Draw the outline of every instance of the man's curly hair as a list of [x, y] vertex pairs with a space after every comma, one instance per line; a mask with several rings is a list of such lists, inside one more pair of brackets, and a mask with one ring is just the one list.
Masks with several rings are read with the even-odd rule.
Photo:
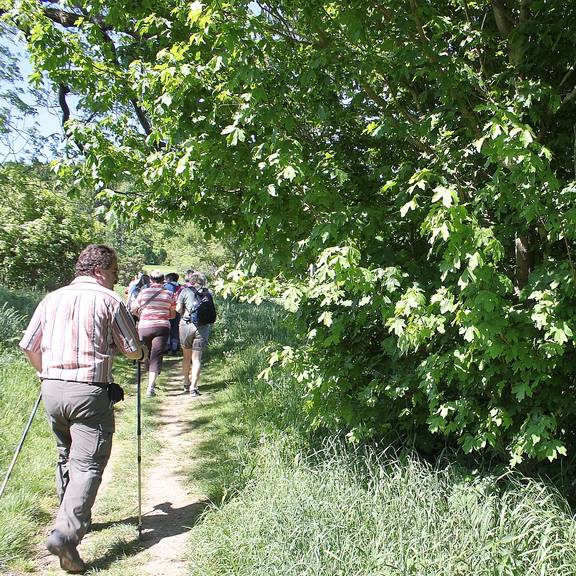
[[75, 267], [75, 273], [76, 277], [81, 276], [94, 276], [95, 270], [98, 267], [102, 269], [110, 269], [117, 259], [115, 251], [107, 245], [90, 244], [81, 253], [78, 258]]

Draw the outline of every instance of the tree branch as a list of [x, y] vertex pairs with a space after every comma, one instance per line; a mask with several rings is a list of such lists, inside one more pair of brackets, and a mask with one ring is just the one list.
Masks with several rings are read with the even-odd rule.
[[[65, 132], [67, 138], [71, 138], [71, 134], [70, 130], [66, 126], [66, 124], [70, 118], [70, 110], [65, 96], [71, 92], [68, 86], [61, 84], [58, 90], [58, 100], [60, 107], [62, 111], [62, 126]], [[79, 150], [83, 155], [84, 151], [84, 147], [83, 144], [75, 139], [72, 139]]]
[[[130, 97], [130, 101], [135, 111], [137, 117], [146, 135], [149, 136], [152, 130], [151, 125], [143, 109], [139, 105], [135, 97]], [[113, 62], [116, 67], [121, 68], [115, 45], [106, 30], [101, 30], [104, 39], [112, 51]]]
[[[387, 109], [390, 104], [386, 100], [376, 93], [374, 89], [371, 86], [364, 82], [360, 81], [359, 85], [365, 93], [367, 97], [380, 107]], [[435, 155], [434, 150], [426, 143], [419, 140], [411, 135], [407, 134], [406, 139], [415, 149]], [[406, 109], [395, 102], [396, 107], [402, 116], [410, 122], [410, 124], [414, 125], [418, 124], [418, 119]]]
[[560, 106], [562, 107], [563, 106], [572, 100], [576, 97], [576, 86], [563, 98]]
[[43, 9], [44, 14], [52, 21], [66, 28], [78, 27], [80, 19], [82, 21], [88, 20], [96, 25], [102, 30], [112, 31], [114, 27], [105, 25], [103, 19], [98, 17], [94, 18], [82, 13], [70, 12], [59, 8], [45, 7]]
[[295, 32], [293, 28], [283, 15], [277, 10], [261, 2], [257, 2], [258, 5], [265, 14], [268, 14], [271, 20], [279, 22], [284, 29], [284, 32], [273, 26], [268, 28], [272, 30], [272, 31], [289, 40], [296, 43], [312, 45], [312, 43]]
[[573, 154], [574, 173], [574, 177], [576, 180], [576, 124], [574, 124], [573, 129], [574, 135]]
[[[482, 52], [479, 46], [475, 46], [475, 50], [479, 59], [480, 67], [480, 73], [482, 77], [486, 77], [486, 73], [483, 56]], [[466, 19], [471, 29], [473, 28], [473, 24], [467, 0], [463, 0], [464, 8]]]
[[65, 123], [69, 120], [70, 116], [70, 110], [66, 100], [66, 96], [70, 91], [69, 87], [65, 85], [60, 85], [58, 93], [58, 99], [60, 107], [62, 111], [62, 119], [61, 123], [63, 128], [65, 128]]
[[501, 0], [492, 0], [492, 7], [497, 27], [500, 33], [504, 38], [508, 37], [516, 25], [516, 23], [513, 17], [509, 12]]
[[528, 234], [524, 236], [517, 236], [515, 240], [516, 275], [516, 282], [519, 289], [522, 289], [526, 284], [531, 271], [531, 254], [529, 248], [529, 239]]
[[410, 0], [411, 9], [417, 26], [418, 33], [421, 39], [425, 43], [429, 43], [429, 39], [424, 32], [423, 25], [418, 13], [418, 9], [417, 5], [416, 0]]

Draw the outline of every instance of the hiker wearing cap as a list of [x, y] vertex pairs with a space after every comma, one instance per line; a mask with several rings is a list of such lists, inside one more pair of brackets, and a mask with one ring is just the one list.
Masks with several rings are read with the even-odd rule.
[[148, 347], [150, 351], [149, 361], [145, 363], [145, 368], [148, 372], [148, 382], [147, 395], [150, 397], [155, 395], [155, 386], [157, 377], [162, 368], [163, 356], [170, 334], [170, 321], [175, 315], [176, 300], [173, 294], [164, 288], [164, 274], [158, 270], [153, 270], [149, 275], [151, 284], [141, 290], [132, 306], [131, 312], [139, 317], [138, 332], [141, 339]]
[[89, 245], [80, 254], [76, 263], [76, 278], [68, 285], [47, 295], [38, 306], [19, 344], [42, 380], [42, 396], [50, 424], [56, 439], [59, 456], [56, 471], [56, 483], [60, 504], [53, 530], [46, 542], [48, 550], [59, 557], [61, 567], [70, 572], [81, 572], [86, 568], [76, 549], [91, 524], [91, 511], [111, 449], [114, 424], [113, 396], [108, 394], [111, 389], [113, 356], [119, 351], [130, 359], [139, 360], [147, 356], [147, 350], [140, 342], [135, 325], [122, 300], [113, 290], [118, 274], [117, 256], [110, 247], [102, 245]]
[[183, 352], [183, 362], [182, 369], [184, 390], [194, 397], [200, 395], [198, 385], [201, 368], [202, 354], [207, 344], [212, 325], [216, 319], [216, 312], [211, 293], [206, 287], [206, 276], [198, 272], [191, 272], [187, 278], [187, 286], [179, 293], [176, 309], [181, 315], [180, 328], [180, 341]]

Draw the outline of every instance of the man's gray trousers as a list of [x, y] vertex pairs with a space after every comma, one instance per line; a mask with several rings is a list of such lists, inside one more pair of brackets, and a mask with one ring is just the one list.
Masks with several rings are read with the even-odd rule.
[[78, 382], [51, 380], [42, 381], [42, 396], [49, 422], [56, 439], [59, 456], [56, 471], [56, 487], [60, 502], [60, 507], [56, 518], [55, 527], [63, 536], [77, 544], [82, 540], [91, 523], [91, 510], [111, 451], [114, 428], [114, 413], [106, 388]]

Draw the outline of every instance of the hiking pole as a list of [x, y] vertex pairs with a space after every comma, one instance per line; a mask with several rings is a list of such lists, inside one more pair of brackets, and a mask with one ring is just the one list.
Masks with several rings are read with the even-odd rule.
[[142, 519], [141, 510], [142, 506], [141, 476], [141, 362], [137, 361], [137, 366], [137, 455], [138, 477], [138, 538], [141, 539], [142, 533]]
[[40, 392], [26, 426], [22, 436], [11, 463], [9, 467], [0, 490], [0, 498], [4, 492], [7, 483], [14, 467], [17, 458], [23, 446], [26, 437], [31, 426], [42, 397], [42, 393]]

